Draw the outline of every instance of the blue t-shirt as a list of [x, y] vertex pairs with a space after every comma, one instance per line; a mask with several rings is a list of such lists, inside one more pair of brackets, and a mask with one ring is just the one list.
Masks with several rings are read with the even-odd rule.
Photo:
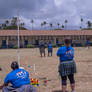
[[53, 45], [52, 44], [48, 44], [48, 50], [52, 50]]
[[57, 52], [57, 56], [61, 57], [60, 58], [60, 62], [66, 61], [73, 60], [74, 56], [74, 50], [70, 45], [69, 47], [63, 46], [64, 47], [60, 47]]
[[90, 41], [88, 40], [87, 39], [86, 45], [90, 45]]
[[14, 70], [7, 75], [4, 81], [4, 83], [11, 83], [14, 88], [17, 88], [23, 85], [30, 84], [29, 73], [23, 69], [18, 69]]

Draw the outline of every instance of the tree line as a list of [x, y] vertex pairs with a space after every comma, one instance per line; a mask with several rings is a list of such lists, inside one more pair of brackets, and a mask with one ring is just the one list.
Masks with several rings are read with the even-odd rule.
[[[10, 20], [5, 20], [5, 22], [0, 25], [0, 29], [9, 30], [17, 30], [18, 28], [17, 26], [18, 24], [17, 25], [18, 21], [17, 23], [18, 19], [17, 17], [14, 17]], [[24, 28], [25, 23], [23, 22], [22, 21], [19, 25], [20, 29], [22, 30], [26, 30], [25, 26]]]
[[[61, 30], [59, 29], [66, 29], [64, 30], [68, 29], [67, 26], [69, 21], [67, 19], [66, 21], [65, 19], [64, 24], [60, 24], [59, 22], [54, 25], [54, 23], [48, 23], [47, 21], [43, 21], [40, 25], [41, 29], [45, 28], [43, 29], [45, 29], [46, 26], [50, 27], [50, 31], [52, 29], [59, 30], [57, 29]], [[18, 18], [16, 17], [14, 17], [10, 20], [5, 20], [5, 22], [1, 24], [0, 25], [0, 29], [4, 29], [9, 30], [7, 29], [11, 30], [14, 29], [12, 30], [16, 29], [15, 30], [17, 29], [17, 24]], [[82, 17], [80, 20], [81, 24], [80, 27], [81, 31], [83, 29], [92, 29], [92, 25], [91, 21], [87, 21], [86, 25], [87, 23], [87, 28], [83, 28], [84, 19]], [[25, 23], [24, 22], [20, 22], [19, 26], [21, 30], [27, 30], [26, 26], [25, 28]], [[31, 25], [30, 25], [32, 30], [34, 30], [34, 26], [35, 22], [32, 18], [30, 21]], [[55, 25], [56, 27], [57, 28], [54, 27]]]
[[89, 19], [86, 24], [87, 24], [87, 28], [83, 28], [83, 24], [84, 20], [83, 18], [79, 19], [81, 20], [81, 24], [80, 29], [88, 29], [88, 30], [92, 29], [92, 23]]

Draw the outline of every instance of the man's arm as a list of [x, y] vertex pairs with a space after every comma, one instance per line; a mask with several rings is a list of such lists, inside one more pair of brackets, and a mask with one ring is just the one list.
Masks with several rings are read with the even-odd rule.
[[1, 89], [5, 86], [8, 86], [8, 83], [2, 83], [4, 84], [0, 85], [0, 89]]
[[57, 52], [57, 56], [60, 56], [61, 54], [61, 48], [59, 48]]

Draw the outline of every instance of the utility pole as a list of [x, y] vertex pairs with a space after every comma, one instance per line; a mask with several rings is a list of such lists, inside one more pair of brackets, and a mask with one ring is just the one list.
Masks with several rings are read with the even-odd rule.
[[[19, 12], [19, 8], [17, 8], [17, 13], [16, 11], [17, 15], [17, 33], [18, 43], [18, 47], [17, 54], [18, 52], [17, 58], [18, 56], [18, 63], [20, 67], [20, 25]], [[18, 2], [17, 1], [17, 3], [18, 3]]]

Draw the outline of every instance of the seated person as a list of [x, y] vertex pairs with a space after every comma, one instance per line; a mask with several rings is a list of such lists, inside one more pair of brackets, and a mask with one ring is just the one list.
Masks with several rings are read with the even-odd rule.
[[[15, 62], [12, 62], [11, 67], [11, 68], [14, 70], [10, 72], [6, 77], [4, 81], [4, 84], [0, 86], [0, 89], [2, 89], [2, 92], [36, 92], [36, 88], [35, 88], [31, 85], [30, 84], [29, 74], [26, 70], [22, 69], [20, 69], [18, 64], [15, 60]], [[7, 85], [10, 83], [13, 85], [11, 86]]]

